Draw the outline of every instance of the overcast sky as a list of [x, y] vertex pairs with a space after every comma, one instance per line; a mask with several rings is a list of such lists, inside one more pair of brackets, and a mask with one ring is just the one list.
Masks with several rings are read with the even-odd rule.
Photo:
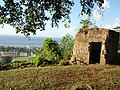
[[[103, 11], [103, 15], [99, 14], [101, 13], [96, 11], [98, 10], [94, 10], [93, 13], [93, 17], [91, 17], [95, 20], [93, 21], [96, 21], [97, 25], [103, 28], [109, 28], [111, 29], [117, 26], [120, 26], [120, 0], [105, 0], [105, 4], [104, 2], [103, 6], [105, 9]], [[75, 2], [75, 4], [73, 8], [72, 9], [71, 16], [70, 14], [71, 18], [71, 21], [70, 28], [67, 28], [67, 30], [61, 22], [59, 28], [51, 28], [50, 23], [48, 23], [47, 27], [46, 25], [46, 30], [44, 31], [39, 31], [38, 29], [37, 33], [37, 36], [50, 37], [62, 37], [66, 35], [68, 33], [74, 36], [75, 36], [76, 32], [77, 32], [76, 29], [80, 27], [79, 23], [81, 19], [82, 19], [86, 18], [81, 16], [79, 18], [78, 16], [79, 14], [81, 9], [80, 8], [79, 0], [74, 0]], [[1, 27], [1, 24], [0, 26], [0, 35], [16, 35], [16, 34], [15, 29], [8, 25], [4, 25], [4, 27]], [[0, 3], [2, 3], [2, 0], [0, 0]], [[22, 34], [17, 34], [17, 35], [21, 35]]]

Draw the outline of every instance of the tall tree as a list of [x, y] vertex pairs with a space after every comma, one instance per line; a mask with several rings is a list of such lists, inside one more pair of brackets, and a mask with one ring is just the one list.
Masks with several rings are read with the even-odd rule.
[[52, 62], [53, 63], [57, 63], [60, 59], [60, 55], [61, 57], [60, 52], [59, 46], [57, 42], [58, 41], [56, 41], [51, 38], [48, 38], [44, 41], [43, 46], [43, 52], [45, 59]]
[[63, 61], [64, 60], [69, 60], [71, 58], [73, 50], [74, 38], [68, 34], [62, 38], [60, 45], [61, 53]]
[[[59, 25], [60, 20], [63, 20], [65, 23], [66, 21], [70, 22], [70, 18], [69, 15], [71, 13], [71, 9], [74, 4], [73, 0], [3, 0], [3, 5], [0, 5], [0, 24], [6, 23], [9, 24], [15, 28], [16, 28], [17, 31], [15, 32], [20, 32], [29, 37], [30, 33], [36, 34], [36, 30], [45, 30], [45, 26], [47, 22], [46, 21], [50, 20], [51, 22], [52, 27], [58, 27]], [[103, 2], [104, 4], [104, 0], [80, 0], [81, 8], [82, 6], [81, 14], [88, 14], [90, 17], [93, 7], [94, 9], [95, 4], [97, 4], [101, 10], [102, 6]]]

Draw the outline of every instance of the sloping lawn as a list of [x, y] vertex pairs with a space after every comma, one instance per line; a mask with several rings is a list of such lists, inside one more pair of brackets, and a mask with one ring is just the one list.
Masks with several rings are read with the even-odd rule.
[[112, 66], [104, 65], [106, 66], [98, 65], [89, 65], [81, 66], [75, 65], [77, 66], [62, 66], [36, 67], [21, 69], [17, 69], [5, 71], [0, 71], [0, 90], [71, 90], [69, 89], [74, 90], [120, 90], [120, 66]]

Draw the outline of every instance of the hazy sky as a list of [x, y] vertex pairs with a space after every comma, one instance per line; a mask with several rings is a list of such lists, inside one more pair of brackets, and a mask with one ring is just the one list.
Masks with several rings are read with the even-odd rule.
[[[92, 17], [96, 22], [98, 26], [106, 28], [112, 28], [116, 26], [119, 26], [120, 24], [120, 0], [105, 0], [105, 2], [103, 6], [105, 9], [103, 11], [103, 15], [102, 15], [96, 10], [93, 11], [93, 17]], [[81, 9], [80, 8], [79, 0], [74, 0], [75, 2], [75, 4], [73, 8], [72, 9], [71, 16], [70, 14], [71, 18], [70, 28], [67, 28], [67, 30], [61, 22], [59, 28], [51, 28], [50, 23], [48, 23], [47, 27], [46, 25], [46, 30], [44, 31], [39, 31], [38, 29], [37, 34], [37, 36], [52, 37], [61, 37], [68, 33], [74, 36], [75, 36], [76, 31], [77, 33], [76, 29], [80, 27], [79, 23], [81, 19], [82, 19], [86, 18], [82, 16], [78, 17], [79, 14]], [[3, 26], [5, 27], [0, 27], [0, 35], [16, 35], [16, 34], [15, 29], [12, 28], [12, 26], [6, 25]], [[0, 0], [0, 5], [2, 2], [2, 0]], [[17, 35], [21, 35], [22, 34], [17, 34]]]

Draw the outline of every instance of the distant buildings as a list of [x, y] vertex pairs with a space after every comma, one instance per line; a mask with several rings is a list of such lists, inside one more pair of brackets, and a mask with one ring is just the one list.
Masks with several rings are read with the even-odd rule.
[[17, 56], [17, 52], [2, 52], [1, 50], [0, 55], [0, 57], [8, 56], [12, 56], [13, 57]]
[[[11, 56], [11, 57], [24, 56], [28, 56], [28, 53], [26, 52], [20, 52], [19, 54], [16, 52], [2, 52], [1, 50], [0, 55], [0, 57]], [[30, 55], [31, 56], [35, 56], [35, 55], [32, 51]]]
[[41, 50], [41, 47], [39, 46], [0, 46], [0, 57], [11, 56], [12, 57], [25, 56], [34, 56], [36, 55], [32, 52], [35, 52], [35, 50]]

